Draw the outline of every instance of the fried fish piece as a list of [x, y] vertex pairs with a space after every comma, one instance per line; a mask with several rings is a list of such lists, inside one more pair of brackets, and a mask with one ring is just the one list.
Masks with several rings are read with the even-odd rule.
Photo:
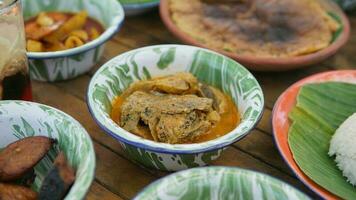
[[142, 127], [148, 127], [152, 137], [156, 141], [170, 143], [177, 143], [192, 142], [197, 137], [207, 132], [213, 124], [220, 120], [219, 114], [215, 111], [213, 111], [213, 100], [208, 98], [200, 97], [191, 94], [181, 95], [164, 94], [155, 92], [151, 93], [140, 91], [136, 91], [128, 97], [122, 106], [120, 124], [124, 129], [147, 139], [147, 129], [142, 129]]
[[145, 80], [133, 83], [129, 87], [123, 94], [123, 96], [127, 96], [131, 94], [136, 91], [152, 91], [150, 90], [171, 94], [193, 94], [197, 92], [199, 88], [198, 85], [198, 80], [191, 73], [187, 72], [181, 72], [173, 75], [171, 75], [160, 77], [156, 77], [149, 80]]
[[217, 89], [207, 85], [203, 84], [201, 84], [199, 94], [204, 97], [208, 98], [213, 99], [213, 105], [214, 109], [218, 111], [219, 115], [220, 114], [227, 112], [228, 108], [228, 104], [227, 100], [225, 96], [222, 92]]

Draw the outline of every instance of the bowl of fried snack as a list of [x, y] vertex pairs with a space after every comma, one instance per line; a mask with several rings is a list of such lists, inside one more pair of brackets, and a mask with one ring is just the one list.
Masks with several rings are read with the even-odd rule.
[[88, 88], [87, 101], [89, 109], [94, 119], [103, 130], [119, 142], [128, 156], [135, 162], [147, 167], [161, 170], [174, 171], [206, 165], [220, 156], [227, 146], [240, 140], [250, 132], [262, 116], [264, 103], [263, 92], [254, 76], [240, 64], [227, 57], [209, 50], [192, 46], [176, 45], [156, 45], [129, 51], [114, 58], [101, 67], [92, 78]]
[[27, 53], [29, 60], [30, 74], [32, 79], [42, 81], [60, 81], [74, 78], [89, 71], [99, 60], [104, 51], [105, 42], [109, 39], [119, 30], [124, 18], [124, 12], [119, 2], [115, 0], [100, 1], [90, 0], [84, 0], [62, 1], [56, 0], [52, 1], [38, 0], [39, 1], [23, 0], [23, 9], [25, 28]]
[[74, 119], [68, 115], [54, 108], [41, 104], [23, 101], [0, 101], [0, 128], [1, 132], [0, 149], [0, 199], [23, 200], [59, 200], [63, 199], [70, 200], [77, 200], [84, 199], [94, 178], [95, 164], [95, 155], [92, 142], [86, 130]]

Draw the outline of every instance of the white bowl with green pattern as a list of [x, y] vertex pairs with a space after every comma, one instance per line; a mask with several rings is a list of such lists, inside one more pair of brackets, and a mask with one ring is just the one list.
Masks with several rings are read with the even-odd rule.
[[125, 16], [134, 16], [142, 14], [152, 10], [158, 7], [160, 0], [118, 0], [122, 5], [125, 12]]
[[264, 174], [233, 167], [205, 167], [201, 168], [195, 168], [171, 174], [152, 183], [141, 191], [133, 200], [195, 200], [199, 199], [210, 200], [295, 200], [311, 200], [310, 198], [293, 187], [279, 180]]
[[42, 81], [48, 81], [50, 82], [68, 80], [76, 77], [87, 72], [99, 61], [104, 49], [104, 43], [108, 40], [119, 30], [124, 19], [124, 11], [118, 0], [51, 0], [22, 0], [24, 18], [25, 20], [35, 16], [40, 12], [45, 11], [53, 11], [76, 12], [83, 10], [88, 11], [89, 16], [98, 21], [102, 24], [105, 30], [98, 38], [79, 47], [61, 51], [49, 52], [28, 52], [27, 54], [29, 59], [30, 75], [32, 79]]
[[76, 170], [76, 179], [70, 190], [64, 200], [79, 200], [84, 198], [94, 178], [95, 164], [95, 155], [92, 143], [88, 134], [81, 124], [68, 115], [54, 108], [44, 105], [36, 103], [21, 101], [0, 101], [0, 128], [1, 132], [0, 149], [17, 140], [31, 136], [45, 136], [57, 139], [58, 143], [50, 151], [35, 167], [36, 178], [32, 188], [37, 192], [45, 176], [51, 167], [54, 159], [59, 151], [63, 151], [70, 164]]
[[[192, 167], [202, 166], [219, 157], [223, 150], [229, 145], [239, 140], [251, 131], [259, 120], [263, 112], [264, 100], [262, 91], [258, 83], [251, 73], [238, 63], [229, 58], [215, 52], [209, 50], [191, 46], [179, 45], [156, 45], [142, 48], [127, 52], [114, 58], [102, 66], [95, 74], [92, 78], [88, 88], [87, 99], [89, 109], [93, 117], [102, 129], [120, 142], [126, 152], [132, 160], [141, 164], [147, 167], [171, 171], [186, 169]], [[170, 144], [160, 143], [145, 139], [130, 133], [118, 126], [110, 117], [113, 99], [129, 86], [133, 82], [138, 80], [147, 79], [151, 77], [172, 74], [184, 71], [188, 71], [195, 75], [200, 81], [216, 87], [222, 89], [225, 93], [230, 95], [237, 106], [241, 115], [242, 121], [234, 130], [227, 134], [214, 140], [201, 143], [191, 144]]]

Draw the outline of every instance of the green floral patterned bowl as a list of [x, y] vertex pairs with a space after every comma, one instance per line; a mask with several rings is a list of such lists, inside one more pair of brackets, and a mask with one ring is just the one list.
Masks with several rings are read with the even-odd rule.
[[22, 101], [0, 101], [0, 128], [1, 132], [0, 149], [17, 140], [26, 137], [40, 135], [58, 139], [58, 143], [57, 148], [53, 148], [40, 163], [35, 166], [36, 179], [32, 187], [37, 192], [45, 176], [49, 170], [56, 155], [59, 151], [63, 151], [71, 165], [76, 171], [76, 180], [64, 200], [79, 200], [84, 198], [94, 178], [95, 162], [95, 154], [91, 140], [85, 129], [74, 119], [68, 115], [54, 108], [40, 104]]
[[60, 81], [74, 78], [89, 71], [99, 60], [103, 52], [105, 42], [109, 39], [119, 30], [124, 19], [124, 11], [120, 4], [117, 0], [106, 0], [104, 1], [96, 0], [22, 0], [23, 6], [23, 12], [25, 20], [37, 15], [40, 11], [55, 11], [76, 12], [82, 10], [88, 10], [89, 16], [99, 21], [105, 27], [105, 32], [98, 38], [82, 46], [67, 50], [52, 52], [28, 52], [30, 71], [31, 78], [40, 81]]
[[[87, 98], [89, 109], [92, 115], [101, 128], [119, 141], [128, 155], [135, 161], [147, 167], [171, 171], [185, 169], [191, 167], [203, 166], [220, 156], [221, 152], [229, 145], [245, 136], [255, 125], [259, 120], [263, 112], [264, 99], [262, 91], [258, 83], [251, 73], [247, 71], [244, 67], [227, 57], [209, 50], [191, 46], [177, 45], [159, 45], [157, 46], [151, 46], [130, 51], [116, 57], [105, 64], [100, 68], [92, 78], [88, 89]], [[241, 115], [242, 121], [233, 131], [217, 139], [201, 143], [191, 144], [170, 144], [160, 143], [144, 139], [128, 132], [118, 126], [109, 116], [112, 108], [112, 100], [129, 86], [134, 81], [145, 79], [155, 76], [171, 74], [183, 71], [188, 71], [194, 74], [201, 81], [219, 88], [231, 96], [238, 108]]]
[[156, 181], [145, 188], [133, 199], [136, 200], [193, 200], [197, 199], [212, 200], [243, 200], [247, 199], [264, 200], [311, 200], [309, 197], [287, 184], [279, 180], [264, 174], [238, 168], [226, 167], [205, 167], [203, 168], [197, 168], [186, 170], [169, 175]]

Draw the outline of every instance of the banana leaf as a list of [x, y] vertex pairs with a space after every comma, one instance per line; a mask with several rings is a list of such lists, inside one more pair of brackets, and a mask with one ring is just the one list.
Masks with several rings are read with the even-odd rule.
[[349, 184], [338, 168], [333, 157], [329, 157], [328, 153], [330, 141], [332, 136], [338, 127], [351, 115], [356, 112], [356, 85], [347, 83], [335, 82], [328, 82], [324, 83], [309, 84], [302, 87], [299, 92], [296, 105], [289, 115], [292, 124], [289, 130], [288, 139], [289, 146], [292, 152], [294, 159], [301, 170], [310, 178], [315, 182], [330, 192], [344, 199], [356, 199], [356, 188]]

